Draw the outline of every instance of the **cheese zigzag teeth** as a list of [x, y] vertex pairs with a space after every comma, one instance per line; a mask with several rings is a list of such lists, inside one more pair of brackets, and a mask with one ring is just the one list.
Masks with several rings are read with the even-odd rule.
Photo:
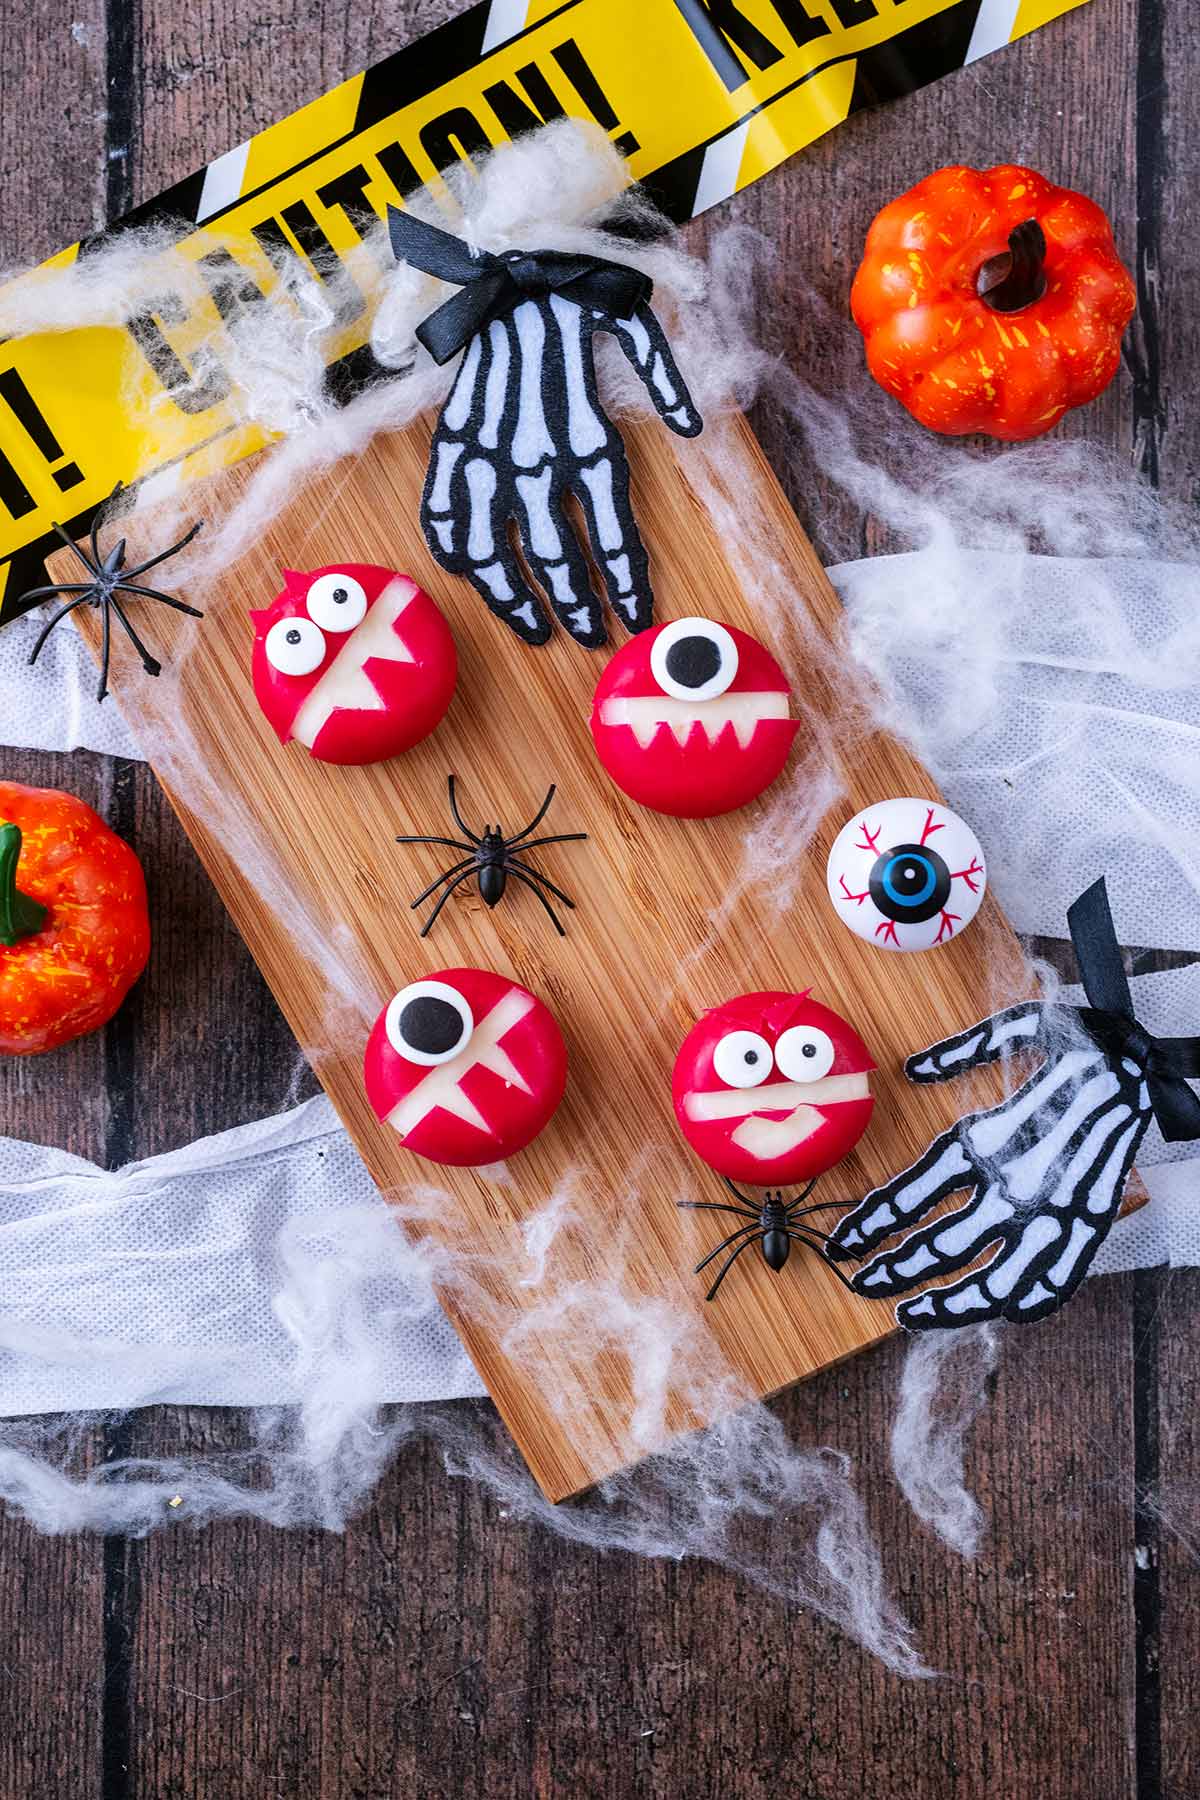
[[682, 748], [694, 731], [700, 731], [714, 747], [724, 732], [732, 730], [739, 747], [747, 749], [760, 723], [789, 719], [789, 700], [786, 691], [732, 693], [707, 702], [688, 702], [665, 696], [612, 696], [604, 702], [600, 719], [605, 726], [627, 725], [642, 748], [649, 748], [658, 732], [668, 729]]

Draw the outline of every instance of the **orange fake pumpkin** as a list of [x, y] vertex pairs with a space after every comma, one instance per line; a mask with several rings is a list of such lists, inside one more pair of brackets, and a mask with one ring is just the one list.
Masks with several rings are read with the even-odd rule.
[[1135, 307], [1135, 285], [1117, 255], [1110, 222], [1096, 203], [1021, 166], [1004, 165], [983, 172], [956, 165], [937, 171], [883, 209], [872, 223], [851, 294], [852, 314], [864, 338], [871, 375], [924, 425], [943, 434], [985, 433], [1002, 440], [1026, 440], [1050, 430], [1069, 409], [1090, 402], [1109, 385], [1119, 366], [1121, 338]]
[[0, 1055], [41, 1054], [103, 1025], [112, 1017], [146, 964], [150, 946], [145, 880], [137, 856], [84, 802], [68, 793], [0, 781]]

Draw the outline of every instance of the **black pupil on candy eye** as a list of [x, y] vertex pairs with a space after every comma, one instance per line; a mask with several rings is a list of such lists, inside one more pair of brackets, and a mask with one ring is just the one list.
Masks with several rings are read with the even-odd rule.
[[286, 642], [292, 645], [296, 645], [302, 642], [302, 634], [298, 629], [292, 628], [285, 634]]
[[810, 1059], [816, 1056], [817, 1052], [817, 1048], [813, 1043], [808, 1043], [802, 1046], [801, 1054], [806, 1058]]
[[868, 881], [872, 901], [883, 917], [898, 923], [921, 923], [936, 916], [947, 904], [953, 881], [948, 866], [940, 854], [926, 845], [901, 844], [879, 856], [872, 869]]
[[345, 588], [339, 587], [334, 589], [331, 596], [334, 602], [339, 605], [344, 604], [349, 598], [348, 592]]
[[429, 1055], [444, 1054], [457, 1046], [464, 1034], [464, 1021], [458, 1010], [448, 1002], [434, 996], [424, 995], [409, 1001], [402, 1009], [399, 1022], [400, 1038], [412, 1048]]
[[749, 1049], [744, 1054], [744, 1062], [748, 1065], [755, 1065], [759, 1059], [759, 1053], [753, 1049]]
[[695, 689], [703, 687], [718, 673], [721, 661], [720, 649], [709, 637], [693, 635], [678, 640], [672, 644], [665, 657], [665, 668], [672, 680], [684, 687]]

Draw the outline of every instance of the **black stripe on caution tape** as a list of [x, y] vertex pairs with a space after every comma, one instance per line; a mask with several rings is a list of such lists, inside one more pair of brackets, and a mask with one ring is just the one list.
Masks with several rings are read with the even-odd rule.
[[[866, 51], [835, 56], [809, 70], [773, 96], [748, 109], [737, 121], [654, 172], [642, 184], [647, 194], [677, 224], [694, 217], [706, 152], [721, 138], [839, 64], [855, 61], [855, 79], [848, 115], [905, 96], [964, 66], [983, 0], [958, 0], [958, 4], [929, 20], [907, 29], [901, 35]], [[696, 6], [701, 0], [676, 0], [676, 4]]]
[[961, 0], [959, 5], [919, 24], [859, 55], [850, 109], [851, 113], [900, 98], [963, 67], [983, 0]]

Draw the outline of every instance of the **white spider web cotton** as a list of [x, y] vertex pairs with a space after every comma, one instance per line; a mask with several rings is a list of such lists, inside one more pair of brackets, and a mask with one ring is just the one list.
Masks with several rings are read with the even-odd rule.
[[[562, 1293], [554, 1285], [555, 1243], [573, 1227], [570, 1192], [549, 1197], [516, 1249], [543, 1298], [538, 1327], [604, 1354], [634, 1343], [637, 1417], [649, 1461], [582, 1504], [548, 1508], [483, 1409], [469, 1417], [414, 1409], [381, 1415], [377, 1401], [387, 1362], [374, 1312], [381, 1260], [402, 1279], [409, 1325], [435, 1313], [434, 1283], [486, 1317], [485, 1270], [405, 1240], [384, 1206], [345, 1205], [331, 1241], [322, 1225], [297, 1225], [315, 1197], [284, 1195], [275, 1322], [291, 1347], [298, 1404], [253, 1415], [251, 1451], [208, 1461], [145, 1460], [79, 1476], [69, 1470], [72, 1429], [10, 1424], [0, 1436], [0, 1494], [44, 1529], [147, 1530], [169, 1519], [202, 1520], [244, 1513], [278, 1523], [344, 1524], [408, 1434], [435, 1432], [451, 1471], [487, 1480], [511, 1510], [585, 1543], [660, 1556], [704, 1555], [835, 1620], [896, 1670], [924, 1673], [907, 1625], [894, 1608], [845, 1456], [833, 1449], [795, 1446], [770, 1408], [749, 1403], [712, 1349], [654, 1304], [625, 1294], [616, 1245], [606, 1278]], [[832, 750], [846, 754], [878, 718], [871, 686], [786, 610], [787, 574], [761, 562], [720, 413], [746, 401], [757, 381], [789, 412], [812, 467], [921, 548], [920, 586], [870, 648], [870, 668], [884, 677], [924, 642], [920, 610], [971, 642], [981, 707], [1003, 697], [1004, 616], [964, 623], [964, 549], [1026, 553], [1034, 540], [1061, 555], [1177, 556], [1127, 477], [1107, 476], [1108, 524], [1070, 445], [1021, 462], [1019, 452], [979, 460], [957, 446], [933, 445], [886, 412], [886, 469], [857, 448], [882, 403], [876, 394], [836, 407], [751, 346], [738, 321], [749, 266], [744, 233], [714, 250], [714, 287], [705, 295], [703, 269], [670, 243], [635, 244], [587, 223], [618, 194], [625, 174], [603, 137], [562, 124], [495, 155], [475, 181], [456, 184], [463, 231], [500, 249], [536, 236], [540, 248], [593, 248], [648, 269], [684, 376], [710, 427], [688, 450], [688, 478], [741, 559], [740, 575], [765, 620], [790, 624], [790, 654], [821, 660], [844, 699], [836, 747], [819, 732], [747, 848], [745, 881], [770, 880], [786, 901], [787, 873], [839, 791]], [[323, 387], [321, 333], [334, 330], [338, 296], [301, 288], [242, 320], [221, 348], [232, 381], [231, 416], [287, 435], [255, 472], [242, 504], [211, 527], [171, 572], [180, 585], [214, 579], [309, 473], [360, 451], [378, 430], [399, 428], [441, 397], [451, 378], [413, 348], [411, 326], [440, 298], [434, 285], [401, 271], [376, 319], [375, 348], [405, 379], [372, 387], [341, 411]], [[902, 1485], [920, 1515], [965, 1553], [979, 1540], [979, 1522], [964, 1486], [962, 1442], [973, 1413], [970, 1358], [918, 1348], [892, 1447]], [[270, 868], [258, 869], [253, 819], [232, 819], [227, 835], [329, 982], [330, 1038], [363, 1037], [373, 1007], [368, 985]], [[147, 277], [134, 258], [107, 263], [100, 251], [83, 281], [39, 293], [0, 320], [9, 331], [128, 317], [144, 303]], [[221, 803], [182, 744], [171, 751], [170, 780], [202, 818]], [[700, 1417], [731, 1409], [717, 1427], [662, 1448], [668, 1392]], [[601, 373], [610, 405], [645, 411], [645, 393], [613, 359]], [[169, 1341], [145, 1348], [150, 1390], [178, 1392]], [[770, 1518], [788, 1521], [790, 1557], [783, 1566], [756, 1541], [756, 1527]], [[414, 1226], [437, 1200], [435, 1189], [388, 1196]], [[10, 1353], [37, 1338], [26, 1320], [6, 1345]], [[163, 502], [165, 535], [170, 507], [185, 524], [186, 493]], [[368, 292], [373, 243], [352, 276]], [[981, 994], [981, 1011], [1010, 997]]]
[[[571, 1286], [556, 1278], [555, 1247], [574, 1227], [569, 1194], [551, 1196], [506, 1257], [522, 1258], [526, 1281], [540, 1291], [537, 1344], [510, 1331], [505, 1347], [515, 1361], [541, 1354], [557, 1333], [601, 1363], [619, 1354], [629, 1362], [638, 1438], [650, 1461], [584, 1503], [550, 1509], [510, 1453], [493, 1441], [487, 1411], [469, 1420], [409, 1408], [390, 1418], [377, 1407], [382, 1356], [376, 1319], [380, 1261], [395, 1265], [411, 1293], [410, 1318], [435, 1310], [434, 1285], [499, 1333], [512, 1323], [490, 1315], [486, 1265], [402, 1237], [400, 1218], [414, 1230], [446, 1197], [418, 1185], [387, 1196], [393, 1209], [346, 1206], [331, 1238], [288, 1217], [275, 1243], [284, 1276], [274, 1291], [277, 1321], [294, 1346], [298, 1405], [252, 1414], [250, 1451], [208, 1460], [119, 1462], [79, 1476], [68, 1462], [78, 1415], [62, 1431], [13, 1422], [0, 1433], [0, 1494], [44, 1529], [146, 1530], [165, 1522], [248, 1514], [278, 1523], [344, 1524], [405, 1436], [420, 1428], [437, 1434], [452, 1469], [490, 1481], [511, 1511], [537, 1518], [578, 1541], [661, 1556], [703, 1555], [829, 1616], [898, 1671], [925, 1673], [908, 1628], [892, 1602], [846, 1456], [829, 1448], [795, 1446], [770, 1410], [753, 1402], [720, 1358], [709, 1335], [625, 1288], [618, 1245], [608, 1249], [604, 1276]], [[204, 590], [308, 474], [361, 450], [378, 430], [399, 428], [441, 397], [450, 377], [412, 354], [403, 380], [377, 383], [339, 411], [324, 387], [313, 332], [335, 324], [306, 289], [239, 319], [219, 347], [231, 384], [230, 417], [244, 426], [288, 432], [252, 474], [243, 500], [172, 566], [172, 582], [205, 603]], [[536, 230], [539, 247], [589, 247], [647, 268], [697, 403], [713, 417], [756, 356], [742, 340], [719, 342], [703, 299], [704, 271], [670, 244], [640, 242], [588, 228], [587, 216], [618, 198], [627, 177], [604, 135], [561, 124], [492, 158], [476, 180], [457, 183], [465, 233], [501, 246]], [[252, 817], [231, 816], [185, 740], [155, 751], [174, 788], [198, 817], [221, 817], [225, 842], [279, 909], [300, 949], [327, 978], [323, 1046], [360, 1046], [378, 1001], [371, 980], [326, 921], [314, 918], [291, 889], [289, 873], [265, 862]], [[102, 250], [90, 264], [89, 284], [41, 298], [43, 314], [62, 326], [83, 323], [105, 266]], [[178, 1358], [146, 1346], [151, 1391], [179, 1394]], [[188, 503], [159, 483], [141, 497], [165, 532]], [[782, 1517], [795, 1526], [786, 1563], [762, 1547], [756, 1527]], [[675, 1407], [685, 1416], [721, 1418], [713, 1430], [674, 1442], [666, 1421]], [[127, 317], [145, 300], [140, 276], [134, 306], [105, 290], [101, 310], [108, 321]], [[42, 1327], [17, 1320], [12, 1340], [28, 1343]], [[127, 260], [109, 265], [117, 285], [130, 279]], [[645, 216], [637, 201], [624, 201], [625, 217]], [[615, 405], [646, 401], [616, 390]], [[632, 1190], [623, 1216], [637, 1216]]]

